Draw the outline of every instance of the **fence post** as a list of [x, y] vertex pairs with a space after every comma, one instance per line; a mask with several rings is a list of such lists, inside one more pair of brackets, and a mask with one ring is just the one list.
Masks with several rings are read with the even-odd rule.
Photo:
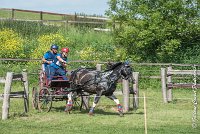
[[113, 32], [115, 29], [116, 25], [115, 24], [115, 20], [113, 20], [112, 24]]
[[[167, 89], [167, 99], [168, 103], [170, 101], [172, 101], [172, 87], [168, 88]], [[172, 85], [172, 77], [170, 73], [167, 77], [167, 83], [171, 83]], [[172, 66], [170, 66], [167, 68], [167, 72], [172, 70]]]
[[11, 85], [13, 77], [13, 72], [7, 72], [6, 81], [5, 82], [4, 95], [2, 109], [2, 120], [6, 120], [8, 117], [9, 109], [10, 101], [10, 97]]
[[65, 31], [68, 26], [68, 20], [65, 20], [64, 24], [65, 22]]
[[43, 12], [41, 10], [40, 15], [40, 19], [42, 22], [43, 18]]
[[75, 11], [74, 17], [74, 21], [77, 21], [77, 15]]
[[167, 103], [167, 99], [166, 90], [166, 69], [165, 68], [161, 68], [161, 79], [162, 87], [162, 91], [163, 99], [164, 103]]
[[124, 78], [122, 82], [123, 86], [123, 94], [124, 106], [123, 104], [124, 108], [123, 107], [124, 111], [124, 112], [128, 112], [129, 110], [129, 81], [128, 80], [124, 80]]
[[133, 109], [135, 109], [136, 110], [139, 106], [139, 82], [138, 84], [139, 80], [139, 72], [134, 72], [132, 73], [134, 81], [133, 88], [134, 93], [133, 94]]
[[26, 113], [28, 112], [29, 108], [29, 92], [28, 79], [27, 73], [26, 69], [23, 69], [22, 74], [23, 78], [24, 90], [24, 96], [25, 94], [24, 99], [24, 108], [26, 109], [24, 109]]
[[99, 71], [101, 71], [101, 68], [102, 64], [97, 64], [96, 66], [96, 70]]
[[12, 9], [12, 17], [11, 15], [12, 19], [14, 19], [14, 15], [15, 9]]

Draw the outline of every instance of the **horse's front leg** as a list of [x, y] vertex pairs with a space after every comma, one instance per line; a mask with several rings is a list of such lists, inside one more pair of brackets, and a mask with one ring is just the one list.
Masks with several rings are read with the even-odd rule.
[[96, 92], [98, 93], [95, 95], [93, 104], [91, 108], [90, 109], [89, 113], [87, 114], [92, 115], [94, 114], [94, 110], [101, 97], [102, 93], [102, 91], [98, 91], [100, 92]]
[[72, 109], [73, 104], [72, 99], [72, 92], [68, 93], [68, 100], [66, 105], [65, 112], [70, 112]]
[[108, 98], [114, 101], [117, 105], [118, 111], [120, 116], [123, 116], [123, 110], [122, 106], [119, 101], [119, 99], [117, 99], [117, 97], [113, 94], [109, 96], [105, 96]]

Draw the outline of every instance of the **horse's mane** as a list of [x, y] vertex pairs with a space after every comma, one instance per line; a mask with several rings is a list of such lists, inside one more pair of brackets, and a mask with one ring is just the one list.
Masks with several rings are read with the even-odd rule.
[[120, 65], [124, 64], [122, 62], [118, 62], [114, 64], [110, 64], [108, 68], [108, 70], [112, 70], [119, 66]]

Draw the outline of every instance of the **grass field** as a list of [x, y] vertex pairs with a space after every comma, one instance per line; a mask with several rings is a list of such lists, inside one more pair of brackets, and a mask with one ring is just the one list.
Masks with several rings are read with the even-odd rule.
[[[27, 133], [31, 134], [48, 133], [53, 133], [84, 134], [91, 134], [95, 133], [112, 134], [114, 133], [119, 134], [144, 134], [144, 120], [143, 95], [142, 93], [145, 92], [147, 99], [146, 98], [147, 106], [147, 126], [149, 134], [170, 134], [168, 133], [177, 134], [200, 134], [200, 121], [197, 122], [198, 126], [196, 129], [192, 128], [192, 115], [194, 107], [192, 102], [193, 98], [193, 94], [192, 90], [180, 89], [174, 90], [174, 98], [173, 102], [167, 104], [163, 104], [161, 91], [158, 89], [145, 88], [147, 89], [140, 89], [140, 106], [137, 111], [133, 111], [131, 107], [130, 112], [125, 113], [124, 117], [119, 117], [116, 111], [116, 107], [114, 103], [103, 96], [100, 101], [95, 110], [95, 115], [91, 117], [87, 114], [88, 111], [84, 110], [80, 111], [77, 109], [73, 110], [71, 114], [67, 114], [63, 111], [65, 103], [64, 101], [58, 102], [53, 102], [53, 108], [49, 113], [39, 112], [33, 109], [30, 101], [30, 112], [26, 114], [22, 114], [23, 110], [23, 99], [11, 99], [10, 111], [9, 120], [0, 120], [0, 129], [2, 134], [6, 134], [10, 133], [15, 134], [23, 134]], [[122, 95], [118, 95], [118, 96], [122, 102]], [[2, 101], [0, 101], [0, 106], [2, 106]], [[196, 118], [200, 119], [199, 114]], [[197, 97], [200, 97], [199, 93]], [[199, 103], [198, 106], [200, 107]]]
[[[40, 12], [38, 13], [39, 12], [35, 13], [37, 12], [31, 12], [19, 11], [15, 10], [14, 14], [14, 18], [17, 19], [21, 19], [34, 20], [38, 20], [42, 19], [40, 17]], [[43, 13], [43, 20], [61, 20], [64, 18], [60, 15], [55, 15], [47, 14]], [[12, 10], [8, 10], [0, 9], [0, 18], [12, 18]]]

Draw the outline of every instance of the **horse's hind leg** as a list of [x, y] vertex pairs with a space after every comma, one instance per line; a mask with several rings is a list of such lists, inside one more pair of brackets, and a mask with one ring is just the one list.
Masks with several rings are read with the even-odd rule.
[[72, 109], [73, 104], [72, 99], [72, 93], [71, 91], [68, 95], [68, 100], [66, 105], [65, 112], [70, 112]]
[[99, 92], [95, 95], [93, 104], [91, 108], [90, 109], [89, 113], [87, 114], [92, 115], [94, 114], [94, 110], [101, 97], [102, 93], [101, 91]]
[[119, 102], [119, 98], [118, 100], [114, 94], [110, 95], [112, 96], [105, 96], [108, 98], [114, 101], [117, 105], [118, 111], [121, 117], [122, 115], [123, 117], [123, 110], [122, 106]]

